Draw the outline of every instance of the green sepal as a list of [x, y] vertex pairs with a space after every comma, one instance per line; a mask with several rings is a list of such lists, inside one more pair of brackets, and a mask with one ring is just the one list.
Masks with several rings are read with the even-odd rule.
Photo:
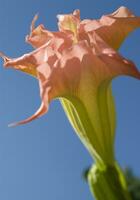
[[131, 200], [130, 194], [129, 194], [125, 178], [122, 171], [118, 165], [116, 164], [112, 165], [114, 166], [104, 166], [104, 168], [98, 168], [98, 166], [97, 165], [93, 165], [88, 174], [88, 181], [90, 188], [91, 191], [96, 200]]

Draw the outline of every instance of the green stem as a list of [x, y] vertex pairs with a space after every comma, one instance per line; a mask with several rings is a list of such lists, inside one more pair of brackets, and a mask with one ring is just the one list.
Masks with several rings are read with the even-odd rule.
[[102, 169], [97, 167], [97, 165], [94, 165], [91, 169], [88, 175], [88, 180], [91, 192], [95, 197], [96, 200], [131, 200], [131, 198], [128, 191], [126, 182], [122, 171], [118, 165], [116, 164], [113, 166], [106, 166]]

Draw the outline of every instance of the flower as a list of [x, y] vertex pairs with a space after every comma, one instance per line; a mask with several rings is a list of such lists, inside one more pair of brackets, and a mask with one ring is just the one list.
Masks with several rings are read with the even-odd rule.
[[35, 28], [34, 26], [37, 16], [33, 20], [31, 26], [31, 33], [26, 37], [26, 41], [36, 48], [33, 52], [26, 54], [18, 58], [13, 59], [9, 58], [3, 54], [1, 54], [4, 60], [4, 65], [6, 68], [11, 67], [15, 69], [20, 70], [37, 78], [39, 82], [41, 99], [42, 101], [41, 106], [35, 114], [26, 120], [16, 123], [18, 125], [26, 123], [45, 114], [48, 110], [49, 103], [55, 98], [60, 98], [64, 108], [72, 125], [85, 145], [96, 160], [101, 160], [112, 163], [114, 160], [114, 151], [115, 115], [113, 98], [111, 92], [111, 80], [117, 76], [122, 75], [128, 75], [140, 79], [140, 74], [133, 62], [122, 57], [115, 49], [118, 49], [120, 45], [127, 35], [136, 28], [140, 26], [140, 17], [135, 17], [126, 7], [120, 7], [118, 10], [111, 14], [103, 16], [98, 20], [80, 20], [80, 14], [79, 10], [75, 10], [72, 14], [62, 15], [58, 15], [58, 22], [59, 32], [54, 32], [48, 31], [42, 24]]

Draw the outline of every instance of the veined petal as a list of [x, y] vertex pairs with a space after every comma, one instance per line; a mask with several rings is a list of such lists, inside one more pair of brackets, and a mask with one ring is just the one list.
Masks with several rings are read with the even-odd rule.
[[42, 101], [41, 108], [30, 118], [21, 122], [22, 124], [30, 121], [36, 118], [48, 111], [48, 105], [51, 100], [58, 97], [75, 96], [82, 99], [87, 99], [87, 90], [92, 90], [90, 98], [93, 98], [94, 94], [103, 82], [111, 79], [119, 75], [128, 75], [133, 76], [140, 79], [140, 74], [133, 63], [125, 59], [121, 56], [114, 50], [107, 45], [94, 31], [88, 34], [90, 44], [85, 40], [79, 42], [75, 44], [61, 52], [55, 51], [57, 48], [52, 46], [52, 48], [46, 44], [34, 51], [30, 53], [16, 59], [5, 59], [5, 65], [6, 67], [10, 66], [16, 69], [23, 71], [30, 68], [34, 70], [36, 74], [33, 74], [39, 79], [41, 97]]
[[35, 28], [35, 21], [37, 20], [38, 16], [35, 16], [31, 24], [31, 30], [30, 34], [26, 36], [26, 42], [31, 44], [33, 47], [38, 48], [45, 44], [50, 42], [51, 41], [50, 47], [54, 46], [60, 48], [58, 47], [62, 45], [59, 43], [63, 43], [63, 46], [69, 47], [68, 46], [72, 45], [72, 38], [71, 34], [66, 34], [63, 32], [52, 32], [45, 29], [44, 25], [40, 24], [39, 26]]
[[[92, 32], [88, 33], [88, 34], [91, 46], [94, 53], [96, 56], [100, 61], [97, 65], [98, 66], [97, 69], [101, 66], [102, 66], [102, 71], [104, 71], [104, 75], [103, 75], [105, 79], [110, 76], [110, 77], [111, 79], [115, 77], [121, 75], [126, 75], [134, 77], [140, 79], [140, 73], [133, 62], [127, 59], [122, 56], [116, 51], [112, 48], [100, 37], [95, 33], [97, 32]], [[106, 73], [107, 71], [107, 75]], [[110, 72], [110, 75], [109, 74]], [[112, 78], [111, 77], [112, 75]]]
[[4, 60], [4, 65], [7, 69], [7, 67], [11, 67], [15, 69], [19, 70], [34, 76], [37, 77], [37, 67], [44, 63], [44, 62], [48, 62], [49, 64], [53, 64], [57, 59], [57, 55], [55, 53], [52, 49], [53, 48], [49, 47], [47, 43], [46, 44], [37, 49], [30, 53], [24, 55], [18, 58], [9, 58], [3, 54], [1, 54], [1, 56]]
[[31, 31], [30, 35], [27, 35], [26, 38], [26, 42], [30, 44], [34, 47], [37, 48], [41, 46], [47, 42], [52, 38], [52, 36], [51, 32], [47, 31], [43, 25], [42, 24], [37, 27], [38, 28], [31, 29]]
[[120, 8], [111, 14], [105, 15], [100, 18], [102, 19], [96, 20], [83, 20], [80, 25], [81, 31], [83, 30], [87, 32], [96, 31], [96, 32], [106, 43], [112, 47], [112, 48], [117, 49], [119, 48], [121, 44], [128, 35], [131, 32], [137, 28], [140, 27], [140, 17], [135, 16], [134, 14], [125, 7], [120, 7]]
[[42, 24], [41, 24], [37, 27], [35, 29], [35, 22], [37, 21], [38, 17], [38, 15], [35, 15], [32, 21], [30, 28], [30, 34], [26, 36], [26, 42], [31, 44], [33, 47], [37, 48], [43, 45], [47, 42], [53, 37], [51, 32], [45, 29], [44, 25]]
[[23, 71], [24, 72], [31, 75], [36, 77], [36, 72], [35, 65], [36, 67], [34, 59], [31, 55], [30, 60], [29, 57], [27, 54], [19, 58], [15, 58], [15, 59], [7, 57], [4, 53], [0, 52], [0, 56], [2, 57], [4, 61], [4, 65], [6, 68], [10, 66], [11, 67], [12, 65], [12, 68]]
[[72, 14], [62, 15], [62, 14], [57, 16], [58, 20], [58, 26], [60, 31], [62, 32], [66, 32], [66, 33], [70, 32], [73, 33], [73, 41], [76, 42], [77, 42], [78, 38], [78, 29], [80, 22], [80, 12], [79, 10], [75, 10]]
[[60, 31], [65, 31], [63, 32], [67, 31], [70, 31], [74, 33], [77, 32], [77, 29], [79, 25], [80, 21], [80, 12], [79, 10], [75, 10], [72, 14], [68, 14], [64, 15], [63, 14], [57, 15], [58, 21], [59, 19], [58, 24], [58, 26]]

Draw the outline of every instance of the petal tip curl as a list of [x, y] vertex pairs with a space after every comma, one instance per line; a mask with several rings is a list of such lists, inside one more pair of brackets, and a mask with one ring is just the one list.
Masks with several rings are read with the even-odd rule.
[[134, 16], [133, 12], [130, 11], [127, 7], [123, 6], [119, 7], [116, 11], [109, 15], [111, 16], [118, 17], [118, 18], [121, 17], [135, 17], [135, 14]]
[[40, 107], [35, 113], [36, 114], [34, 114], [30, 117], [26, 119], [19, 122], [15, 122], [8, 125], [8, 127], [15, 127], [21, 125], [23, 125], [32, 121], [42, 116], [48, 111], [48, 108], [43, 102]]
[[30, 33], [31, 31], [32, 33], [35, 28], [35, 24], [38, 19], [39, 15], [38, 12], [34, 17], [31, 23], [30, 29]]
[[9, 58], [2, 52], [0, 52], [0, 56], [3, 60], [4, 62], [4, 66], [6, 66], [8, 61], [11, 59]]

